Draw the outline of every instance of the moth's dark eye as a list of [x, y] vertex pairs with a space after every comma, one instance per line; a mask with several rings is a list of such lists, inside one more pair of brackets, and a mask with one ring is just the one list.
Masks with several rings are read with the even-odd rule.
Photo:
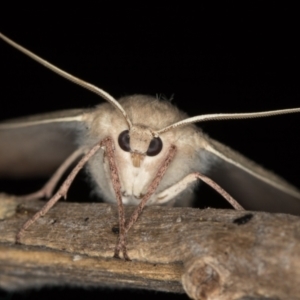
[[163, 145], [162, 140], [158, 137], [154, 138], [153, 138], [150, 143], [149, 147], [146, 154], [149, 156], [155, 156], [160, 153], [160, 152], [162, 149]]
[[127, 152], [131, 151], [130, 150], [130, 141], [129, 130], [124, 130], [126, 131], [121, 132], [118, 138], [118, 142], [121, 149]]

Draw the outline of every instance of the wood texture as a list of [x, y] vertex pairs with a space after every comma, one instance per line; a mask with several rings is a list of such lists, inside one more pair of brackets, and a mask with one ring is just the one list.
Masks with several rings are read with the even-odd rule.
[[[141, 217], [128, 234], [128, 253], [132, 261], [128, 262], [112, 258], [117, 237], [116, 229], [118, 224], [117, 206], [99, 203], [59, 203], [27, 230], [22, 239], [22, 245], [14, 245], [15, 235], [25, 221], [43, 205], [42, 201], [21, 202], [2, 194], [0, 202], [0, 287], [7, 290], [15, 290], [48, 285], [61, 285], [126, 287], [175, 292], [181, 293], [185, 291], [191, 298], [199, 299], [300, 299], [300, 218], [289, 215], [227, 210], [155, 207], [147, 207]], [[126, 207], [126, 215], [129, 216], [135, 207]]]

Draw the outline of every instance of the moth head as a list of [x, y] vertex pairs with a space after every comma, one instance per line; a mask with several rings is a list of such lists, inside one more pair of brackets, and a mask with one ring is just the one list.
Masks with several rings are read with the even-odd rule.
[[159, 136], [155, 135], [152, 130], [144, 126], [140, 125], [133, 125], [129, 130], [125, 130], [121, 132], [118, 138], [118, 143], [121, 149], [126, 152], [130, 152], [132, 161], [134, 167], [139, 167], [145, 156], [154, 156], [158, 155], [161, 151], [163, 147], [163, 143]]

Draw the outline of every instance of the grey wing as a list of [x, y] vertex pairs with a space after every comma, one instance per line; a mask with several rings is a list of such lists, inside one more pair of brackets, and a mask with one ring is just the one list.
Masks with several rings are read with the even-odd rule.
[[76, 142], [78, 134], [86, 129], [83, 118], [85, 110], [79, 109], [74, 109], [44, 114], [11, 120], [0, 123], [0, 177], [31, 177], [36, 176], [49, 175], [55, 171], [59, 166], [78, 146]]
[[201, 156], [211, 163], [211, 167], [207, 174], [208, 176], [222, 187], [246, 209], [273, 212], [279, 212], [300, 215], [300, 192], [294, 187], [278, 176], [271, 172], [264, 169], [235, 151], [208, 137], [206, 146], [201, 149]]

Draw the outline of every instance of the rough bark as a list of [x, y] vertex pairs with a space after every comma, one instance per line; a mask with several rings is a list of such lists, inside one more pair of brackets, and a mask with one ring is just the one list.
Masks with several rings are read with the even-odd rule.
[[[147, 207], [141, 217], [128, 234], [128, 253], [132, 261], [128, 262], [112, 258], [117, 237], [116, 231], [118, 219], [116, 206], [99, 203], [70, 203], [60, 202], [27, 230], [22, 238], [22, 245], [15, 245], [15, 236], [24, 222], [45, 204], [41, 201], [20, 202], [13, 198], [2, 195], [0, 201], [0, 287], [7, 290], [14, 290], [47, 285], [61, 285], [127, 287], [186, 293], [195, 299], [300, 299], [300, 218], [291, 215], [227, 210], [155, 207]], [[133, 211], [133, 207], [126, 207], [127, 217]]]

